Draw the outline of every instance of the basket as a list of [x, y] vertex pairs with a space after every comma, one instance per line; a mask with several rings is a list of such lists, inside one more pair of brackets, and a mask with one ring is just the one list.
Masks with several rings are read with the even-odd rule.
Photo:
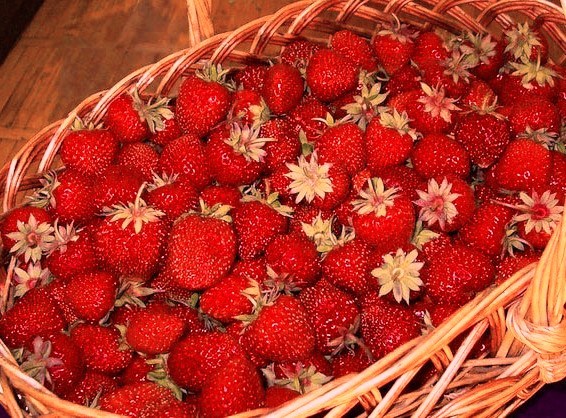
[[[566, 299], [566, 223], [563, 219], [554, 233], [538, 265], [530, 265], [517, 273], [502, 285], [485, 290], [434, 331], [405, 344], [361, 373], [336, 380], [275, 410], [260, 410], [243, 413], [238, 416], [303, 417], [323, 412], [329, 417], [343, 416], [349, 412], [371, 417], [422, 416], [442, 417], [465, 416], [482, 417], [507, 416], [546, 384], [566, 378], [566, 322], [563, 318]], [[465, 29], [498, 34], [516, 21], [536, 20], [551, 43], [555, 62], [562, 65], [566, 60], [566, 16], [559, 6], [544, 0], [376, 0], [337, 0], [299, 1], [281, 9], [276, 13], [251, 22], [231, 32], [211, 36], [210, 0], [188, 1], [193, 47], [175, 53], [152, 65], [139, 69], [108, 90], [92, 95], [81, 103], [65, 118], [46, 127], [31, 139], [0, 172], [2, 212], [7, 212], [18, 204], [24, 191], [37, 187], [41, 173], [58, 166], [57, 153], [64, 137], [76, 116], [95, 123], [102, 120], [110, 102], [119, 95], [135, 88], [149, 95], [173, 95], [182, 77], [201, 67], [205, 60], [237, 67], [255, 61], [266, 61], [299, 36], [324, 43], [334, 31], [346, 28], [370, 39], [377, 22], [390, 21], [391, 14], [420, 28], [436, 27], [454, 31]], [[21, 408], [23, 398], [40, 414], [60, 416], [116, 417], [116, 415], [63, 401], [21, 371], [7, 347], [0, 341], [0, 402], [14, 418], [27, 415]], [[438, 378], [416, 388], [408, 385], [425, 363], [430, 360], [440, 372]], [[475, 343], [488, 331], [491, 342], [490, 357], [473, 358], [470, 354]], [[6, 281], [0, 300], [0, 307], [4, 310], [14, 266], [13, 262], [2, 274]], [[457, 345], [452, 343], [458, 335], [463, 335]]]

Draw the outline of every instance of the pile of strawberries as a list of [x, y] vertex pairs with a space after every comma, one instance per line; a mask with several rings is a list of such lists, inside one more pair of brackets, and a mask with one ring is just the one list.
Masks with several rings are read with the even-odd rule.
[[[488, 35], [423, 32], [397, 21], [380, 29], [370, 42], [345, 29], [334, 34], [328, 46], [297, 40], [286, 47], [272, 65], [251, 64], [237, 70], [210, 66], [183, 80], [176, 98], [146, 99], [134, 92], [117, 97], [109, 106], [102, 126], [88, 126], [78, 119], [59, 149], [64, 168], [47, 174], [26, 204], [5, 215], [0, 228], [5, 263], [14, 271], [7, 283], [8, 306], [0, 319], [0, 337], [12, 350], [23, 369], [63, 399], [134, 417], [220, 417], [256, 408], [276, 406], [340, 376], [361, 371], [396, 348], [436, 326], [481, 291], [512, 276], [519, 269], [537, 260], [562, 216], [566, 187], [565, 125], [566, 121], [566, 69], [548, 62], [548, 42], [537, 28], [526, 23], [510, 28], [499, 41]], [[428, 365], [417, 378], [417, 385], [438, 374]], [[488, 336], [474, 350], [487, 352]]]

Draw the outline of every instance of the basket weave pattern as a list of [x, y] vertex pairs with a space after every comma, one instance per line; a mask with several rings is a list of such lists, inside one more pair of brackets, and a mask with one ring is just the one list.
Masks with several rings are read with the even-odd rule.
[[[253, 411], [240, 416], [300, 417], [326, 411], [329, 417], [342, 416], [360, 404], [370, 417], [395, 416], [433, 417], [468, 416], [481, 417], [506, 416], [539, 390], [543, 385], [566, 378], [566, 322], [563, 318], [566, 295], [566, 223], [562, 220], [537, 266], [531, 265], [500, 286], [486, 290], [434, 331], [402, 346], [361, 373], [336, 380], [273, 411]], [[566, 59], [566, 17], [559, 7], [544, 0], [456, 0], [426, 1], [310, 0], [291, 4], [272, 15], [251, 22], [232, 32], [216, 35], [132, 73], [109, 90], [92, 95], [77, 106], [67, 117], [46, 127], [29, 141], [0, 173], [3, 214], [21, 202], [22, 192], [36, 187], [42, 172], [58, 168], [57, 152], [76, 115], [88, 122], [101, 123], [110, 102], [122, 93], [137, 89], [147, 95], [174, 95], [182, 77], [208, 61], [236, 67], [249, 62], [266, 61], [299, 36], [325, 43], [333, 32], [346, 28], [370, 39], [377, 23], [390, 21], [392, 12], [404, 21], [422, 29], [436, 27], [456, 32], [465, 29], [477, 32], [498, 34], [516, 21], [537, 19], [542, 22], [542, 29], [556, 52], [554, 61], [562, 65]], [[112, 417], [116, 415], [80, 406], [61, 400], [22, 372], [4, 344], [0, 342], [0, 400], [12, 417], [24, 416], [16, 393], [23, 395], [33, 408], [43, 414], [55, 413], [73, 416]], [[440, 371], [439, 378], [419, 388], [406, 388], [413, 378], [428, 360]], [[487, 331], [491, 337], [491, 355], [487, 358], [470, 358], [473, 346]], [[210, 35], [213, 28], [194, 19], [192, 38], [195, 42]], [[6, 280], [0, 300], [0, 310], [4, 311], [14, 267], [14, 262], [2, 274]], [[196, 15], [210, 9], [210, 1], [198, 0], [188, 12]], [[466, 336], [458, 346], [448, 346], [460, 333]]]

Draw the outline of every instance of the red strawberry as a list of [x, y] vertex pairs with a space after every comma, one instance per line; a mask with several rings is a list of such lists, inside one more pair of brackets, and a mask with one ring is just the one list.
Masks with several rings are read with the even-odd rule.
[[268, 66], [258, 65], [247, 65], [242, 69], [237, 72], [234, 76], [234, 80], [237, 84], [237, 85], [245, 90], [251, 90], [260, 93], [262, 92], [265, 75], [268, 69]]
[[409, 64], [406, 64], [395, 72], [390, 78], [385, 87], [385, 91], [392, 97], [402, 92], [419, 89], [421, 77], [417, 69]]
[[399, 165], [407, 160], [413, 147], [413, 143], [416, 138], [416, 132], [410, 128], [408, 117], [406, 113], [399, 114], [395, 109], [391, 112], [385, 112], [381, 113], [379, 118], [372, 119], [367, 128], [365, 134], [365, 138], [367, 154], [367, 165], [372, 175], [376, 175], [382, 169], [386, 167]]
[[205, 148], [196, 135], [188, 134], [169, 142], [163, 149], [159, 162], [159, 171], [171, 174], [177, 174], [186, 178], [197, 190], [201, 190], [211, 182], [211, 179], [205, 155]]
[[161, 177], [155, 174], [153, 177], [153, 183], [148, 186], [148, 191], [146, 195], [146, 201], [152, 207], [164, 213], [167, 220], [173, 221], [184, 213], [197, 208], [199, 196], [196, 190], [184, 177], [180, 178], [176, 175], [169, 176], [164, 173]]
[[150, 144], [138, 142], [138, 143], [125, 144], [117, 155], [117, 165], [123, 166], [140, 171], [146, 180], [150, 180], [152, 178], [153, 172], [157, 171], [158, 166], [159, 154]]
[[496, 285], [500, 285], [515, 274], [517, 272], [523, 268], [531, 264], [539, 261], [541, 254], [536, 252], [531, 252], [529, 251], [516, 254], [512, 256], [506, 257], [496, 265], [497, 276], [496, 281]]
[[539, 61], [529, 61], [523, 60], [524, 61], [510, 64], [516, 70], [509, 74], [505, 73], [501, 76], [499, 87], [492, 82], [492, 87], [498, 94], [500, 101], [503, 105], [512, 105], [521, 100], [528, 100], [537, 97], [552, 101], [557, 93], [556, 89], [555, 78], [557, 78], [557, 73], [549, 67], [542, 66]]
[[496, 97], [495, 93], [492, 89], [486, 82], [479, 80], [472, 80], [470, 84], [469, 89], [466, 95], [461, 98], [460, 102], [464, 105], [469, 107], [473, 109], [474, 107], [481, 108], [493, 103]]
[[499, 187], [509, 190], [531, 192], [532, 190], [543, 191], [548, 188], [550, 176], [551, 155], [549, 150], [537, 143], [528, 139], [524, 139], [520, 138], [510, 143], [505, 150], [495, 169], [495, 174]]
[[133, 359], [127, 367], [122, 372], [119, 377], [120, 382], [122, 385], [126, 385], [134, 383], [139, 383], [148, 381], [147, 375], [153, 370], [153, 365], [147, 363], [147, 359], [136, 353], [135, 352]]
[[549, 184], [549, 189], [552, 193], [556, 193], [556, 197], [561, 204], [563, 202], [566, 196], [566, 155], [558, 151], [551, 151], [551, 170]]
[[176, 344], [172, 349], [167, 361], [167, 365], [170, 375], [174, 382], [180, 386], [193, 391], [201, 391], [208, 376], [224, 366], [232, 358], [242, 359], [246, 357], [243, 350], [234, 338], [228, 334], [217, 332], [202, 334], [191, 334]]
[[174, 344], [181, 338], [184, 330], [184, 325], [182, 320], [171, 313], [153, 311], [149, 309], [145, 309], [132, 315], [129, 322], [125, 336], [128, 345], [138, 352], [150, 355], [169, 352]]
[[24, 361], [21, 366], [22, 370], [58, 395], [63, 396], [74, 388], [74, 386], [83, 378], [84, 368], [80, 351], [71, 340], [69, 337], [61, 333], [47, 333], [44, 337], [38, 336], [29, 342], [24, 353]]
[[246, 201], [233, 211], [234, 223], [234, 228], [238, 237], [238, 253], [241, 259], [245, 260], [255, 258], [263, 254], [268, 244], [273, 240], [276, 235], [287, 232], [288, 226], [289, 207], [281, 206], [276, 199], [271, 196], [266, 200], [251, 196], [244, 198]]
[[370, 350], [373, 356], [377, 359], [381, 358], [388, 354], [403, 344], [421, 335], [421, 327], [416, 317], [410, 308], [395, 304], [370, 293], [362, 300], [361, 327], [361, 333], [365, 343]]
[[487, 202], [478, 207], [468, 222], [459, 230], [459, 237], [463, 243], [471, 248], [481, 251], [490, 256], [497, 256], [502, 254], [505, 250], [504, 245], [507, 229], [507, 225], [511, 220], [514, 214], [513, 210], [496, 203], [491, 203]]
[[71, 339], [81, 350], [84, 362], [88, 370], [111, 374], [117, 373], [126, 368], [132, 359], [132, 353], [128, 348], [123, 348], [120, 344], [120, 333], [115, 327], [103, 327], [99, 325], [85, 324], [80, 324], [71, 330]]
[[[467, 183], [457, 177], [451, 176], [444, 176], [437, 179], [431, 178], [428, 183], [427, 191], [418, 190], [419, 200], [414, 203], [420, 207], [419, 218], [427, 226], [432, 229], [447, 232], [451, 232], [460, 229], [471, 217], [475, 209], [475, 201], [473, 191]], [[442, 178], [440, 184], [437, 180]]]
[[470, 85], [470, 81], [473, 77], [469, 71], [470, 65], [467, 60], [468, 56], [464, 55], [458, 50], [453, 50], [449, 56], [445, 60], [435, 63], [431, 62], [421, 69], [421, 76], [423, 81], [430, 86], [434, 86], [437, 88], [443, 88], [448, 96], [458, 98], [466, 95]]
[[82, 223], [87, 221], [94, 217], [96, 208], [93, 203], [93, 180], [75, 170], [65, 170], [59, 175], [54, 172], [47, 173], [41, 181], [43, 187], [34, 193], [31, 204], [37, 207], [45, 208], [52, 213], [53, 217], [58, 218], [59, 221], [69, 223], [73, 221]]
[[246, 329], [246, 337], [254, 345], [257, 352], [260, 356], [273, 361], [290, 361], [303, 359], [313, 351], [315, 344], [314, 333], [308, 319], [307, 312], [302, 304], [296, 299], [290, 296], [281, 295], [272, 303], [262, 306], [257, 317]]
[[294, 131], [292, 126], [287, 119], [273, 119], [262, 125], [260, 135], [265, 138], [270, 138], [274, 140], [266, 143], [264, 147], [266, 154], [264, 159], [267, 170], [271, 172], [288, 162], [295, 161], [301, 151], [301, 144], [297, 135]]
[[106, 394], [100, 398], [99, 405], [102, 410], [125, 416], [136, 417], [149, 405], [166, 405], [175, 401], [175, 398], [172, 391], [167, 388], [158, 385], [152, 382], [145, 382], [141, 383], [135, 383], [123, 386], [112, 392]]
[[236, 236], [230, 224], [220, 219], [227, 215], [221, 206], [213, 209], [219, 218], [197, 214], [191, 214], [181, 218], [174, 224], [170, 233], [165, 264], [165, 269], [171, 277], [174, 284], [182, 288], [193, 290], [204, 289], [212, 286], [228, 273], [234, 261], [236, 254]]
[[375, 283], [375, 279], [369, 274], [374, 266], [372, 262], [372, 249], [358, 238], [341, 246], [336, 247], [330, 251], [324, 259], [322, 265], [323, 277], [335, 286], [345, 291], [359, 295], [365, 294]]
[[327, 49], [321, 49], [312, 55], [307, 68], [306, 73], [307, 84], [310, 88], [313, 95], [318, 99], [322, 101], [331, 101], [336, 99], [350, 90], [354, 89], [358, 83], [358, 70], [354, 64], [334, 51]]
[[[426, 188], [426, 182], [413, 170], [405, 166], [391, 166], [378, 171], [377, 176], [381, 178], [386, 186], [389, 188], [395, 187], [402, 193], [406, 194], [411, 200], [418, 200], [418, 195], [416, 191], [417, 190]], [[367, 183], [367, 179], [363, 184]]]
[[510, 140], [509, 127], [508, 123], [499, 115], [495, 113], [489, 108], [484, 108], [460, 116], [454, 131], [455, 138], [465, 149], [469, 156], [472, 163], [477, 165], [482, 168], [487, 168], [496, 162], [501, 156]]
[[266, 152], [263, 148], [268, 139], [259, 136], [260, 130], [252, 128], [248, 125], [241, 125], [236, 122], [231, 125], [226, 124], [219, 127], [212, 132], [206, 147], [206, 156], [212, 177], [220, 184], [235, 186], [250, 184], [259, 178], [265, 166], [264, 160]]
[[503, 43], [492, 39], [490, 34], [484, 35], [478, 34], [466, 33], [464, 43], [460, 46], [460, 50], [465, 56], [464, 60], [471, 66], [470, 72], [474, 75], [484, 80], [489, 80], [497, 75], [504, 62], [504, 47]]
[[412, 57], [411, 58], [414, 63], [422, 70], [426, 69], [429, 66], [435, 66], [444, 61], [449, 57], [449, 52], [445, 46], [444, 42], [440, 36], [433, 32], [421, 32], [416, 39]]
[[358, 348], [354, 351], [346, 350], [342, 352], [332, 359], [332, 376], [336, 379], [343, 376], [360, 372], [364, 370], [372, 364], [372, 360], [369, 358], [367, 353], [362, 348]]
[[365, 160], [366, 146], [362, 130], [356, 125], [352, 123], [337, 123], [329, 126], [317, 140], [315, 146], [320, 162], [340, 165], [350, 176], [361, 170], [365, 165]]
[[326, 280], [322, 279], [313, 286], [303, 290], [298, 297], [309, 313], [310, 321], [314, 331], [317, 350], [324, 354], [330, 354], [337, 349], [352, 343], [352, 341], [347, 341], [348, 333], [352, 333], [359, 311], [353, 297], [335, 287]]
[[509, 125], [513, 134], [517, 136], [534, 131], [538, 131], [552, 135], [557, 135], [560, 131], [560, 116], [558, 108], [552, 103], [544, 98], [537, 97], [533, 97], [526, 100], [517, 101], [513, 104], [509, 118]]
[[297, 68], [303, 75], [308, 65], [311, 58], [320, 48], [320, 46], [312, 42], [305, 40], [297, 40], [286, 46], [281, 53], [280, 59], [282, 63], [291, 65]]
[[10, 210], [0, 224], [0, 229], [3, 251], [8, 251], [27, 263], [30, 259], [33, 263], [39, 261], [43, 255], [49, 251], [55, 239], [53, 235], [54, 229], [51, 225], [52, 221], [51, 215], [46, 211], [42, 209], [29, 206], [24, 206]]
[[231, 94], [225, 82], [225, 76], [227, 72], [219, 66], [212, 65], [186, 78], [180, 86], [176, 106], [176, 117], [180, 127], [185, 134], [190, 133], [194, 134], [199, 137], [205, 136], [213, 127], [224, 119], [228, 113], [231, 102]]
[[164, 404], [160, 401], [146, 405], [139, 415], [139, 418], [167, 417], [170, 418], [192, 418], [196, 416], [200, 416], [198, 405], [190, 404], [178, 400], [174, 400]]
[[150, 135], [151, 141], [159, 145], [164, 146], [166, 145], [175, 139], [182, 136], [182, 132], [177, 121], [175, 117], [173, 117], [164, 121], [164, 125], [162, 130], [158, 130]]
[[109, 105], [106, 113], [104, 122], [109, 129], [120, 142], [128, 143], [139, 142], [149, 137], [152, 132], [162, 130], [164, 126], [164, 120], [172, 118], [173, 114], [167, 106], [168, 99], [163, 99], [159, 100], [154, 103], [145, 103], [139, 96], [137, 90], [130, 94], [123, 94], [114, 99]]
[[0, 319], [0, 338], [13, 348], [22, 347], [35, 336], [43, 333], [58, 332], [66, 326], [66, 322], [55, 302], [50, 299], [49, 294], [44, 288], [37, 288], [29, 291], [15, 303], [13, 307], [5, 313]]
[[99, 176], [94, 184], [94, 189], [92, 197], [90, 200], [94, 201], [96, 212], [100, 213], [104, 207], [110, 207], [113, 205], [130, 201], [134, 199], [138, 191], [144, 180], [142, 175], [137, 171], [121, 166], [111, 166]]
[[97, 265], [92, 236], [88, 228], [77, 231], [72, 224], [64, 226], [57, 225], [55, 231], [55, 244], [46, 261], [46, 265], [55, 276], [62, 279], [69, 279], [74, 275], [95, 269]]
[[315, 219], [320, 215], [321, 220], [326, 221], [330, 220], [334, 214], [330, 211], [322, 210], [310, 205], [304, 206], [299, 206], [294, 213], [292, 218], [290, 221], [290, 232], [303, 232], [303, 223], [312, 224]]
[[235, 120], [237, 119], [243, 124], [247, 124], [257, 128], [269, 120], [270, 116], [270, 110], [267, 106], [260, 93], [252, 90], [239, 90], [234, 93], [233, 103], [228, 117]]
[[246, 358], [234, 358], [229, 361], [221, 368], [217, 370], [209, 376], [202, 390], [199, 405], [203, 417], [208, 418], [219, 418], [259, 408], [264, 405], [265, 392], [259, 374], [253, 365]]
[[303, 131], [307, 140], [312, 141], [317, 139], [326, 127], [325, 122], [319, 119], [324, 119], [329, 112], [329, 108], [312, 96], [306, 96], [303, 100], [289, 115], [296, 125], [296, 131]]
[[119, 143], [109, 130], [101, 129], [80, 129], [70, 131], [61, 144], [60, 155], [62, 161], [67, 169], [75, 170], [87, 176], [99, 176], [108, 166], [112, 164], [119, 150]]
[[313, 284], [318, 278], [320, 271], [320, 263], [315, 244], [308, 239], [304, 235], [294, 234], [280, 235], [274, 238], [268, 246], [267, 245], [265, 256], [267, 263], [278, 275], [289, 274], [294, 285], [303, 288]]
[[200, 308], [202, 312], [224, 323], [228, 323], [233, 322], [238, 315], [242, 315], [251, 314], [253, 307], [250, 300], [242, 293], [251, 286], [250, 279], [246, 274], [232, 274], [225, 278], [217, 284], [204, 291], [200, 298]]
[[490, 260], [487, 256], [473, 249], [462, 246], [454, 246], [445, 249], [429, 260], [427, 264], [421, 271], [421, 276], [425, 285], [428, 296], [436, 303], [453, 304], [461, 307], [473, 297], [475, 292], [479, 292], [491, 284], [495, 278], [495, 269]]
[[232, 271], [232, 274], [245, 278], [251, 279], [261, 283], [267, 278], [266, 262], [264, 257], [250, 260], [241, 260], [236, 263]]
[[117, 389], [118, 385], [116, 381], [111, 377], [105, 374], [93, 371], [87, 370], [82, 379], [67, 393], [63, 395], [64, 399], [77, 404], [84, 405], [88, 405], [98, 396], [102, 396]]
[[102, 271], [94, 271], [87, 273], [81, 273], [73, 277], [69, 282], [65, 290], [68, 302], [77, 316], [81, 319], [90, 322], [98, 322], [113, 308], [118, 288], [118, 280], [110, 274]]
[[276, 386], [271, 386], [266, 389], [265, 394], [265, 406], [268, 408], [276, 408], [289, 401], [297, 397], [301, 394], [295, 390], [284, 387]]
[[419, 132], [425, 135], [431, 133], [445, 133], [449, 131], [452, 124], [452, 111], [459, 109], [454, 103], [457, 100], [446, 97], [444, 89], [433, 88], [424, 83], [420, 83], [422, 88], [403, 92], [391, 98], [388, 103], [389, 107], [396, 109], [400, 112], [406, 112], [409, 117], [412, 126]]
[[332, 49], [348, 59], [356, 65], [367, 71], [375, 71], [377, 67], [376, 59], [373, 55], [372, 50], [367, 40], [348, 30], [342, 30], [334, 33], [332, 37], [330, 45]]
[[399, 194], [396, 188], [385, 188], [381, 178], [373, 178], [367, 181], [369, 186], [359, 193], [359, 198], [352, 202], [354, 208], [353, 219], [353, 225], [356, 232], [356, 236], [370, 245], [375, 247], [384, 252], [395, 250], [408, 242], [414, 229], [415, 216], [411, 201], [404, 194]]
[[412, 152], [411, 159], [415, 170], [421, 177], [428, 178], [451, 174], [465, 179], [468, 175], [470, 170], [470, 161], [467, 153], [464, 147], [453, 139], [443, 134], [430, 134], [425, 136], [417, 143]]
[[415, 31], [406, 25], [398, 23], [397, 25], [387, 25], [375, 35], [371, 43], [373, 51], [376, 56], [378, 61], [388, 74], [392, 75], [396, 73], [404, 66], [408, 63], [413, 54], [414, 46], [413, 40], [418, 35]]
[[262, 94], [269, 108], [273, 113], [278, 115], [287, 113], [297, 106], [301, 100], [304, 88], [304, 82], [299, 71], [291, 65], [283, 63], [274, 65], [267, 70], [264, 80]]
[[169, 227], [166, 221], [159, 219], [164, 214], [148, 205], [141, 199], [142, 187], [135, 200], [125, 205], [115, 205], [106, 213], [106, 217], [99, 222], [94, 233], [95, 249], [101, 263], [117, 275], [134, 276], [146, 279], [153, 275], [157, 270], [160, 259], [164, 252], [166, 239]]
[[47, 285], [43, 287], [47, 294], [49, 299], [51, 299], [60, 312], [66, 323], [70, 324], [78, 320], [78, 318], [69, 302], [67, 300], [66, 292], [66, 288], [68, 284], [68, 280], [60, 278], [56, 278]]
[[212, 207], [217, 204], [230, 206], [234, 209], [240, 205], [240, 200], [242, 196], [241, 192], [235, 187], [231, 186], [215, 185], [211, 185], [201, 191], [200, 197], [204, 202], [207, 206]]

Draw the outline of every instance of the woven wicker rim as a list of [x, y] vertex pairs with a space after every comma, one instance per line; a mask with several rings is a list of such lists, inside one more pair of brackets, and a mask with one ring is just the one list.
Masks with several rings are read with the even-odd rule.
[[[507, 415], [547, 383], [566, 378], [566, 322], [562, 320], [566, 298], [566, 222], [562, 221], [553, 235], [539, 263], [523, 269], [502, 285], [483, 292], [430, 334], [407, 343], [359, 374], [338, 379], [273, 411], [260, 410], [244, 413], [239, 416], [302, 417], [325, 411], [330, 417], [343, 415], [361, 403], [370, 417], [409, 415], [417, 417], [430, 415], [434, 417], [463, 416], [486, 417]], [[566, 17], [558, 6], [544, 0], [449, 0], [413, 2], [409, 0], [376, 1], [358, 0], [333, 0], [299, 1], [230, 32], [211, 37], [210, 0], [188, 1], [194, 47], [180, 51], [129, 75], [107, 91], [97, 93], [84, 100], [64, 119], [49, 125], [33, 137], [1, 171], [3, 214], [16, 206], [22, 191], [37, 187], [39, 174], [57, 166], [57, 153], [64, 137], [76, 116], [97, 123], [101, 121], [110, 102], [122, 93], [135, 89], [154, 96], [172, 94], [180, 79], [207, 61], [237, 66], [254, 61], [264, 61], [299, 36], [323, 42], [336, 30], [347, 28], [369, 39], [376, 22], [390, 21], [390, 14], [394, 13], [402, 20], [424, 29], [435, 27], [456, 31], [464, 29], [496, 33], [525, 18], [537, 21], [549, 39], [560, 52], [566, 52]], [[14, 418], [24, 416], [14, 395], [14, 388], [41, 414], [56, 413], [74, 416], [113, 417], [117, 415], [80, 406], [61, 400], [22, 372], [4, 344], [0, 343], [0, 382], [3, 391], [0, 401]], [[426, 385], [416, 390], [404, 391], [424, 363], [429, 360], [443, 373], [434, 386]], [[470, 351], [488, 328], [495, 358], [469, 359]], [[447, 345], [461, 332], [467, 336], [454, 353]], [[13, 262], [1, 273], [11, 282], [14, 266]], [[463, 391], [458, 396], [444, 398], [445, 391], [458, 388]], [[1, 300], [0, 308], [4, 309], [8, 294], [6, 284]], [[556, 62], [564, 64], [566, 57], [563, 53]]]

